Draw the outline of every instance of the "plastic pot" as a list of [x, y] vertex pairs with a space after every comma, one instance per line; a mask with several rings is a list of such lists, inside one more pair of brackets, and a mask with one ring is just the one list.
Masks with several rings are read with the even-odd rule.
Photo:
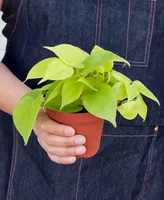
[[86, 141], [85, 145], [86, 149], [86, 153], [81, 156], [78, 156], [78, 158], [83, 157], [83, 158], [87, 158], [91, 157], [95, 155], [99, 149], [101, 137], [104, 121], [105, 120], [96, 117], [89, 113], [70, 113], [60, 112], [48, 109], [47, 108], [47, 112], [50, 117], [57, 122], [63, 124], [68, 125], [74, 128], [76, 132], [76, 134], [78, 134], [82, 135], [86, 137]]

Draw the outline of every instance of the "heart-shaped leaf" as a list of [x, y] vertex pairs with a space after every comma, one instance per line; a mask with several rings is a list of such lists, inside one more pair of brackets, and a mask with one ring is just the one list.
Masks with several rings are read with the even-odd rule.
[[117, 100], [123, 100], [127, 98], [127, 94], [125, 86], [126, 85], [122, 82], [117, 82], [113, 87], [114, 90], [115, 88], [117, 96]]
[[65, 80], [64, 85], [63, 83], [62, 96], [62, 102], [61, 109], [65, 106], [73, 102], [79, 98], [82, 93], [84, 84], [80, 82], [77, 82], [77, 81], [79, 77], [72, 77], [72, 78]]
[[96, 116], [100, 118], [102, 118], [109, 121], [110, 122], [116, 127], [116, 120], [117, 102], [117, 98], [116, 94], [113, 89], [109, 86], [107, 85], [101, 84], [97, 86], [97, 90], [99, 91], [95, 91], [93, 90], [88, 92], [84, 95], [83, 100], [84, 107], [85, 107], [87, 111]]
[[86, 75], [92, 72], [93, 72], [104, 65], [110, 61], [109, 54], [107, 51], [99, 51], [95, 52], [89, 56], [86, 60], [85, 59], [83, 63], [85, 66], [86, 67], [82, 69], [81, 72], [82, 75]]
[[147, 107], [144, 101], [143, 100], [141, 95], [139, 95], [136, 100], [132, 101], [129, 101], [125, 103], [118, 107], [118, 110], [120, 113], [125, 119], [132, 120], [139, 114], [142, 118], [145, 121], [147, 114]]
[[89, 80], [85, 79], [87, 78], [81, 77], [76, 81], [79, 82], [80, 82], [84, 84], [90, 88], [91, 89], [97, 91], [97, 89], [93, 87], [91, 83], [90, 84]]
[[147, 106], [143, 100], [142, 96], [140, 95], [138, 96], [136, 101], [137, 101], [139, 107], [138, 112], [138, 113], [141, 117], [143, 120], [144, 122], [146, 119], [148, 109]]
[[159, 101], [155, 96], [144, 84], [137, 80], [133, 82], [133, 86], [138, 89], [139, 92], [145, 96], [153, 100], [159, 104], [160, 106], [160, 102]]
[[129, 101], [131, 102], [127, 102], [118, 107], [118, 110], [121, 115], [126, 119], [128, 120], [132, 120], [132, 119], [136, 118], [136, 117], [138, 113], [139, 108], [138, 105], [137, 101]]
[[57, 46], [51, 47], [44, 47], [47, 49], [54, 52], [62, 61], [68, 65], [73, 67], [76, 68], [82, 68], [85, 66], [81, 64], [89, 55], [88, 53], [77, 47], [73, 46], [69, 44], [62, 44]]
[[97, 45], [95, 45], [91, 52], [91, 54], [95, 54], [93, 53], [104, 50], [103, 48]]
[[111, 77], [110, 81], [114, 83], [121, 82], [123, 82], [127, 84], [131, 84], [132, 82], [130, 79], [121, 73], [115, 70], [112, 70], [111, 73]]
[[140, 91], [139, 93], [138, 88], [135, 87], [135, 85], [126, 83], [123, 84], [125, 85], [128, 97], [128, 101], [130, 101], [134, 99], [135, 98], [140, 95]]
[[46, 106], [46, 104], [48, 104], [51, 100], [57, 96], [62, 92], [62, 88], [64, 81], [58, 81], [54, 82], [48, 91], [46, 95], [46, 98], [44, 106]]
[[20, 101], [16, 106], [14, 110], [13, 116], [13, 120], [16, 127], [19, 132], [20, 133], [24, 140], [25, 145], [27, 144], [36, 120], [42, 101], [43, 96], [40, 89], [36, 89], [27, 93]]
[[74, 71], [72, 67], [69, 67], [60, 60], [60, 59], [57, 58], [53, 61], [52, 61], [48, 67], [48, 68], [44, 77], [39, 83], [39, 84], [45, 81], [50, 80], [62, 80], [67, 78], [73, 75]]
[[99, 46], [97, 45], [95, 45], [91, 52], [91, 54], [94, 54], [95, 52], [106, 51], [109, 53], [110, 61], [116, 62], [120, 62], [125, 63], [130, 67], [130, 63], [128, 61], [114, 53], [110, 51], [105, 50]]
[[45, 59], [39, 62], [35, 65], [34, 66], [29, 72], [25, 81], [24, 82], [30, 79], [43, 78], [46, 72], [48, 67], [51, 63], [51, 62], [55, 60], [55, 58], [49, 58]]

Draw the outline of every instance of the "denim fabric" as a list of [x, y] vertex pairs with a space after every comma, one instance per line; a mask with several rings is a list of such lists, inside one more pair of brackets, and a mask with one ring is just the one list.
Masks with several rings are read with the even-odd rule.
[[[23, 81], [28, 72], [34, 64], [44, 58], [53, 56], [53, 54], [47, 50], [42, 48], [42, 46], [53, 46], [63, 43], [70, 43], [80, 47], [89, 52], [94, 45], [97, 44], [105, 48], [115, 52], [129, 60], [131, 64], [131, 68], [124, 68], [116, 63], [115, 68], [129, 76], [132, 80], [139, 79], [154, 92], [161, 102], [161, 107], [146, 99], [149, 109], [148, 118], [144, 124], [140, 118], [132, 121], [127, 121], [118, 116], [118, 128], [114, 129], [109, 123], [105, 122], [100, 149], [97, 155], [89, 159], [80, 159], [75, 164], [68, 166], [59, 165], [51, 162], [45, 152], [39, 145], [34, 134], [30, 137], [29, 145], [25, 147], [19, 134], [12, 125], [11, 118], [0, 111], [0, 117], [1, 121], [0, 128], [1, 143], [0, 148], [1, 155], [0, 170], [2, 173], [0, 180], [0, 200], [95, 200], [164, 200], [164, 158], [163, 154], [164, 150], [164, 92], [163, 76], [164, 62], [163, 56], [164, 54], [164, 1], [158, 0], [89, 0], [48, 0], [18, 0], [17, 14], [13, 21], [16, 24], [9, 37], [5, 56], [3, 61], [14, 74]], [[28, 81], [28, 85], [32, 88], [36, 88], [36, 81]], [[156, 126], [159, 126], [159, 131], [154, 131]]]

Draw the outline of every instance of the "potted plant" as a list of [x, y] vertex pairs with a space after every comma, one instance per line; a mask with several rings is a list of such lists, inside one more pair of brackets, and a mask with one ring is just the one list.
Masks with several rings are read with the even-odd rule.
[[125, 118], [128, 120], [133, 120], [138, 114], [145, 121], [147, 114], [147, 107], [141, 95], [143, 95], [155, 101], [159, 104], [158, 100], [151, 91], [150, 91], [138, 80], [132, 82], [130, 79], [121, 73], [113, 69], [115, 62], [120, 62], [130, 66], [129, 62], [123, 58], [109, 51], [105, 50], [98, 46], [94, 46], [90, 54], [77, 47], [67, 44], [63, 44], [53, 47], [44, 47], [47, 49], [54, 52], [57, 57], [47, 58], [36, 64], [30, 71], [27, 76], [26, 81], [30, 79], [36, 79], [41, 78], [39, 84], [44, 82], [50, 79], [51, 82], [38, 89], [31, 90], [22, 98], [16, 106], [14, 111], [13, 118], [15, 126], [22, 136], [26, 146], [32, 130], [34, 126], [36, 118], [40, 108], [44, 108], [45, 110], [51, 118], [60, 123], [72, 126], [76, 131], [76, 133], [84, 135], [86, 138], [86, 146], [87, 152], [81, 157], [90, 157], [96, 154], [99, 148], [101, 135], [104, 121], [105, 120], [109, 121], [116, 128], [116, 117], [117, 111]]

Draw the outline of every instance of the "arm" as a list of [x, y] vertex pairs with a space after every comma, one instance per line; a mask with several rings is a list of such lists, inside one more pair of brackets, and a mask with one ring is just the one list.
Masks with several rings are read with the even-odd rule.
[[[27, 87], [28, 86], [22, 84], [10, 71], [5, 65], [0, 62], [0, 95], [1, 93], [0, 102], [0, 110], [2, 110], [10, 114], [14, 113], [13, 112], [13, 110], [16, 104], [23, 95], [31, 89]], [[0, 0], [0, 11], [2, 7], [3, 0]]]
[[[74, 129], [65, 125], [58, 124], [58, 123], [50, 119], [48, 115], [44, 111], [40, 110], [35, 124], [34, 131], [37, 136], [38, 140], [40, 144], [47, 153], [51, 160], [58, 163], [65, 164], [70, 164], [76, 162], [76, 155], [82, 155], [87, 151], [83, 145], [86, 141], [84, 137], [79, 135], [74, 135], [75, 133]], [[15, 106], [22, 96], [28, 92], [31, 89], [21, 82], [17, 77], [13, 75], [10, 71], [4, 64], [0, 62], [0, 109], [12, 115]], [[2, 0], [0, 0], [0, 10], [2, 7]]]
[[2, 110], [10, 114], [12, 114], [15, 106], [22, 96], [30, 90], [26, 85], [22, 84], [20, 80], [14, 76], [6, 66], [2, 63], [0, 63], [0, 95], [1, 93], [0, 102], [0, 110]]

